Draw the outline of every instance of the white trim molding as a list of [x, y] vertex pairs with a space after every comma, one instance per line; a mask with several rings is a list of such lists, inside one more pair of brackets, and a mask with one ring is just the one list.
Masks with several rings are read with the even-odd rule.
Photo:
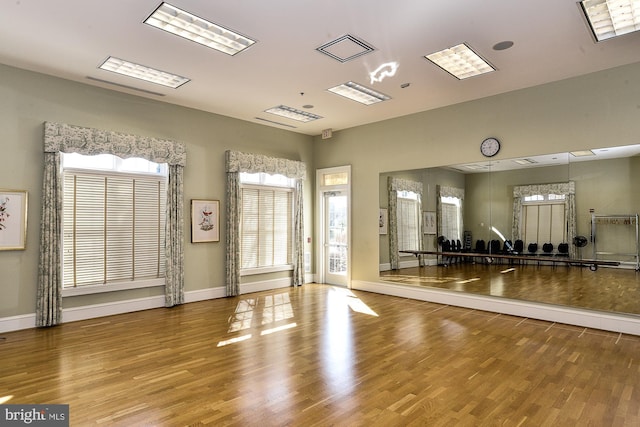
[[381, 282], [352, 281], [352, 289], [366, 291], [375, 293], [443, 304], [504, 314], [572, 325], [640, 336], [640, 317], [618, 313], [608, 313], [570, 307], [557, 306], [531, 302], [525, 302], [501, 298], [491, 297], [438, 289], [419, 288], [414, 286], [405, 286]]

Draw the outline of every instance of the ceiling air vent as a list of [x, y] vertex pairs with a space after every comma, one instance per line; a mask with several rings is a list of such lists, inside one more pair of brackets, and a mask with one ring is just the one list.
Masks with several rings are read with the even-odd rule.
[[321, 46], [316, 49], [316, 50], [327, 55], [336, 60], [343, 63], [376, 50], [375, 48], [363, 41], [351, 35], [345, 35]]

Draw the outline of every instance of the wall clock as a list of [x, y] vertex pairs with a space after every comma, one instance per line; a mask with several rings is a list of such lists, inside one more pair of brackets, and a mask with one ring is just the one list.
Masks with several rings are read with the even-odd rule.
[[493, 157], [499, 152], [500, 148], [500, 143], [495, 137], [491, 137], [485, 139], [480, 146], [480, 150], [483, 155], [487, 157]]

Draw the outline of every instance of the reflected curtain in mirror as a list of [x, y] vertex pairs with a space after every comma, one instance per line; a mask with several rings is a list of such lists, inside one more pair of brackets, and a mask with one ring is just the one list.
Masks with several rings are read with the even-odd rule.
[[[410, 248], [399, 246], [400, 240], [405, 241], [411, 239], [415, 234], [415, 250], [422, 250], [422, 207], [423, 183], [394, 177], [388, 177], [389, 205], [388, 209], [389, 219], [389, 239], [390, 265], [391, 269], [399, 269], [399, 250]], [[404, 201], [403, 193], [412, 193], [416, 195], [414, 202]], [[408, 237], [400, 239], [400, 233]], [[414, 200], [410, 198], [406, 200]]]
[[[576, 235], [576, 225], [575, 188], [575, 183], [571, 181], [564, 183], [557, 183], [519, 186], [514, 186], [513, 193], [513, 226], [512, 233], [514, 241], [523, 238], [523, 207], [525, 203], [525, 198], [533, 196], [557, 195], [564, 196], [564, 203], [566, 227], [567, 233], [566, 242], [551, 242], [556, 244], [563, 243], [569, 243], [569, 258], [577, 258], [577, 248], [572, 244], [573, 240]], [[539, 243], [539, 246], [546, 242], [530, 242], [533, 243]]]

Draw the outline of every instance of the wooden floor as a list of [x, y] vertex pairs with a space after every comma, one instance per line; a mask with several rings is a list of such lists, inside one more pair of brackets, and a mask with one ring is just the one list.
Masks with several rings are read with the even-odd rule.
[[415, 267], [382, 272], [380, 279], [391, 282], [424, 287], [432, 287], [490, 296], [504, 297], [512, 299], [538, 302], [604, 311], [632, 314], [640, 314], [640, 274], [634, 270], [602, 267], [593, 272], [589, 268], [560, 265], [553, 266], [532, 264], [524, 265], [505, 263], [501, 264], [459, 263], [447, 267], [437, 266]]
[[214, 300], [66, 324], [57, 327], [6, 333], [0, 341], [0, 399], [6, 403], [69, 404], [71, 425], [140, 426], [496, 426], [640, 426], [640, 337], [619, 334], [355, 291], [323, 285], [308, 284], [300, 287]]

